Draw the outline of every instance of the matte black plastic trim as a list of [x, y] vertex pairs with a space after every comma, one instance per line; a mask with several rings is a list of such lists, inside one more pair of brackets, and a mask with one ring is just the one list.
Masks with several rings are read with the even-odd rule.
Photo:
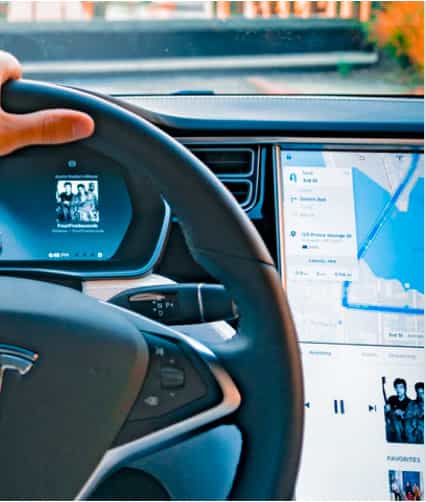
[[300, 95], [296, 96], [258, 95], [220, 95], [216, 96], [142, 96], [122, 97], [135, 111], [157, 125], [172, 131], [177, 135], [179, 131], [194, 131], [198, 133], [216, 131], [227, 133], [268, 131], [295, 134], [305, 134], [309, 133], [322, 134], [332, 131], [342, 136], [362, 134], [369, 136], [376, 136], [381, 134], [397, 136], [412, 135], [423, 136], [424, 115], [423, 110], [424, 98], [349, 96], [324, 96]]

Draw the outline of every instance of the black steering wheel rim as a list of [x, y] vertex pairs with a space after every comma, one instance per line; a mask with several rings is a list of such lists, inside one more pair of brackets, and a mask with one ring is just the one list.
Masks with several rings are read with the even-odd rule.
[[242, 396], [242, 405], [233, 416], [243, 435], [243, 452], [230, 498], [239, 499], [288, 499], [292, 497], [299, 465], [302, 442], [304, 407], [302, 369], [295, 331], [286, 297], [272, 259], [256, 230], [242, 209], [209, 169], [178, 142], [147, 121], [122, 107], [90, 94], [57, 86], [22, 80], [8, 83], [2, 90], [2, 103], [6, 112], [25, 113], [48, 108], [71, 108], [89, 113], [95, 119], [96, 129], [94, 136], [84, 141], [85, 145], [116, 160], [126, 169], [142, 170], [154, 181], [180, 221], [190, 251], [195, 260], [228, 289], [238, 305], [241, 318], [238, 335], [231, 340], [211, 347], [225, 368], [233, 378]]

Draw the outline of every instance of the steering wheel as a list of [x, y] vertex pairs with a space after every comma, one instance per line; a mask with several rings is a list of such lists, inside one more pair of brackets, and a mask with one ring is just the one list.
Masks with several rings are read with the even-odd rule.
[[[241, 456], [229, 499], [288, 499], [293, 497], [301, 450], [304, 410], [302, 371], [297, 339], [288, 304], [272, 259], [255, 228], [232, 196], [205, 165], [174, 139], [144, 119], [112, 102], [84, 92], [47, 84], [21, 80], [4, 85], [2, 98], [4, 109], [12, 113], [25, 113], [48, 108], [70, 108], [86, 112], [94, 118], [96, 125], [95, 135], [82, 143], [88, 147], [112, 158], [129, 171], [144, 172], [155, 182], [180, 222], [190, 251], [195, 260], [228, 289], [238, 307], [240, 319], [237, 335], [230, 339], [207, 347], [166, 326], [120, 308], [94, 300], [75, 290], [45, 282], [6, 276], [0, 277], [0, 470], [0, 497], [4, 499], [58, 499], [87, 498], [103, 479], [130, 460], [182, 441], [225, 420], [234, 423], [241, 432], [243, 443]], [[156, 355], [154, 346], [158, 341], [191, 363], [191, 372], [203, 383], [208, 401], [188, 414], [188, 407], [175, 410], [172, 423], [145, 428], [151, 420], [131, 420], [146, 386]]]

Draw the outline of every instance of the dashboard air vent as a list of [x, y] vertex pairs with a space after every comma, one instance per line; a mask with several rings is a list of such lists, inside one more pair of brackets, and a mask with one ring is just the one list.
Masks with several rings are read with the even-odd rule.
[[254, 168], [254, 151], [250, 149], [234, 149], [230, 148], [226, 149], [216, 148], [218, 149], [197, 149], [193, 151], [216, 175], [221, 176], [232, 177], [249, 176], [252, 172]]
[[231, 192], [244, 210], [248, 211], [254, 207], [258, 199], [260, 178], [259, 167], [259, 150], [257, 147], [251, 148], [240, 148], [220, 146], [212, 147], [192, 148], [192, 152], [209, 167]]
[[226, 180], [222, 180], [225, 186], [229, 189], [236, 199], [241, 206], [246, 206], [249, 202], [251, 198], [251, 191], [252, 193], [251, 185], [249, 181]]

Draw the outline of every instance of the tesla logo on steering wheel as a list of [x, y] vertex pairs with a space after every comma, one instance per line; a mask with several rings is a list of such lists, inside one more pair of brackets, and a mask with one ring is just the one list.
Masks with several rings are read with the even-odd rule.
[[0, 393], [2, 389], [3, 378], [6, 371], [17, 371], [21, 375], [27, 374], [31, 369], [38, 358], [38, 354], [20, 347], [0, 344]]

